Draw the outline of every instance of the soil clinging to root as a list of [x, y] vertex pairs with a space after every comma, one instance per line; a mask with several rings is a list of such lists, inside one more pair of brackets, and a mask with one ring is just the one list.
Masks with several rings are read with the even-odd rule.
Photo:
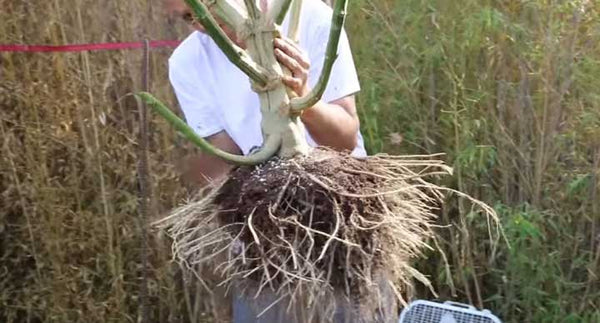
[[360, 159], [327, 150], [315, 150], [310, 156], [284, 160], [274, 159], [260, 166], [237, 168], [224, 182], [202, 198], [185, 205], [160, 222], [174, 240], [173, 249], [178, 259], [191, 268], [207, 263], [224, 278], [222, 284], [233, 285], [247, 293], [256, 296], [268, 292], [288, 301], [291, 309], [296, 304], [315, 313], [315, 317], [330, 317], [334, 309], [331, 299], [346, 299], [368, 321], [372, 321], [382, 304], [382, 289], [393, 289], [397, 298], [414, 278], [425, 281], [424, 277], [410, 266], [410, 262], [427, 247], [426, 242], [432, 235], [433, 210], [442, 199], [441, 188], [427, 182], [423, 178], [451, 173], [451, 169], [431, 156], [408, 156], [398, 157], [381, 155]]

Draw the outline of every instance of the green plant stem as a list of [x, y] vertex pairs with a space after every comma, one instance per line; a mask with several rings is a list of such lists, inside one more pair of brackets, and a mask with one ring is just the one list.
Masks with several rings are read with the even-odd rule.
[[233, 30], [239, 30], [248, 17], [247, 12], [244, 8], [234, 1], [230, 0], [214, 0], [214, 12], [227, 26]]
[[192, 10], [195, 16], [205, 29], [206, 33], [211, 37], [231, 62], [251, 78], [253, 81], [262, 86], [266, 85], [268, 82], [268, 74], [265, 69], [256, 64], [248, 54], [241, 48], [233, 43], [219, 26], [204, 4], [196, 0], [185, 0]]
[[347, 4], [347, 0], [337, 0], [335, 3], [330, 32], [324, 61], [322, 71], [317, 84], [307, 96], [299, 98], [293, 98], [290, 103], [291, 111], [298, 112], [311, 107], [319, 101], [323, 94], [330, 77], [333, 65], [337, 57], [337, 53], [339, 41], [345, 20]]
[[292, 0], [278, 0], [277, 2], [273, 4], [273, 8], [271, 13], [269, 13], [270, 16], [274, 18], [274, 20], [275, 24], [280, 25], [282, 24], [285, 17], [286, 16], [292, 2]]
[[212, 145], [207, 141], [198, 135], [187, 123], [182, 120], [161, 102], [149, 93], [145, 92], [141, 92], [135, 95], [150, 106], [159, 114], [164, 118], [189, 140], [195, 144], [205, 152], [221, 158], [230, 163], [240, 165], [256, 165], [265, 162], [276, 154], [281, 144], [281, 138], [277, 136], [269, 136], [261, 150], [254, 154], [247, 156], [236, 155], [224, 151]]
[[289, 22], [288, 31], [288, 37], [295, 42], [299, 41], [300, 20], [302, 9], [303, 0], [293, 0], [293, 4], [291, 10], [291, 17]]
[[256, 6], [256, 2], [253, 0], [244, 0], [244, 1], [248, 15], [252, 20], [257, 21], [260, 17], [260, 11], [258, 7]]

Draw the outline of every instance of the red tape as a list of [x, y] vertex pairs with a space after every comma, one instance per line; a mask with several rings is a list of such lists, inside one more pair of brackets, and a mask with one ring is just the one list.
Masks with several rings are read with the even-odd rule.
[[[123, 43], [95, 43], [85, 44], [63, 45], [55, 46], [57, 45], [17, 45], [19, 44], [6, 45], [0, 44], [0, 52], [72, 52], [91, 51], [112, 50], [135, 49], [139, 49], [144, 47], [144, 42], [127, 42]], [[174, 40], [158, 40], [158, 41], [149, 41], [149, 47], [152, 48], [168, 47], [172, 48], [177, 47], [180, 43], [180, 41]]]

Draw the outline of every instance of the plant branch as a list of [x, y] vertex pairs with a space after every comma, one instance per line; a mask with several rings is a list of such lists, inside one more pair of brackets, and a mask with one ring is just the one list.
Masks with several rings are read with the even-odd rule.
[[216, 14], [220, 18], [233, 30], [238, 31], [242, 26], [248, 17], [247, 10], [246, 12], [245, 8], [234, 1], [230, 0], [213, 0]]
[[268, 83], [268, 74], [266, 70], [258, 65], [252, 59], [247, 53], [247, 52], [233, 43], [219, 26], [215, 20], [209, 12], [207, 6], [197, 0], [184, 0], [190, 7], [198, 20], [202, 25], [210, 36], [231, 62], [246, 74], [255, 82], [263, 86]]
[[241, 165], [256, 165], [265, 162], [276, 154], [281, 144], [281, 137], [273, 135], [267, 138], [264, 145], [261, 150], [252, 155], [246, 156], [237, 155], [226, 152], [212, 145], [207, 141], [201, 137], [185, 122], [176, 115], [161, 102], [149, 93], [145, 92], [139, 92], [136, 96], [152, 107], [154, 110], [164, 118], [189, 140], [207, 153], [214, 155], [221, 158], [230, 163]]
[[245, 5], [248, 12], [248, 16], [253, 20], [258, 20], [260, 17], [260, 11], [256, 4], [255, 0], [244, 0]]
[[292, 0], [275, 0], [272, 5], [272, 7], [269, 13], [268, 14], [268, 20], [270, 21], [274, 21], [276, 25], [281, 25], [286, 16], [292, 2]]
[[337, 0], [335, 3], [330, 32], [324, 61], [322, 71], [317, 84], [311, 91], [309, 94], [301, 98], [295, 98], [291, 100], [290, 105], [292, 111], [299, 112], [312, 106], [318, 102], [322, 96], [329, 80], [333, 65], [336, 59], [340, 36], [342, 31], [346, 15], [347, 0]]
[[288, 37], [295, 42], [298, 42], [299, 38], [300, 20], [302, 9], [303, 0], [293, 0], [291, 11], [291, 17], [289, 22], [288, 31]]

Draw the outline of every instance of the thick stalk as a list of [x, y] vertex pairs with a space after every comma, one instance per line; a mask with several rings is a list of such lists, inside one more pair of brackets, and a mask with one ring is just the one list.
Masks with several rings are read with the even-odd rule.
[[[302, 124], [297, 117], [291, 117], [288, 109], [289, 105], [289, 97], [287, 91], [287, 87], [280, 81], [264, 89], [257, 91], [259, 96], [262, 116], [262, 123], [261, 123], [264, 141], [268, 141], [271, 136], [279, 136], [282, 140], [279, 156], [285, 158], [289, 158], [298, 155], [308, 154], [309, 149], [305, 136], [305, 131]], [[275, 30], [274, 22], [263, 19], [258, 19], [253, 22], [261, 25], [256, 30], [247, 37], [246, 42], [248, 52], [254, 60], [273, 75], [283, 75], [282, 68], [276, 58], [274, 53], [273, 40], [278, 34]], [[247, 9], [251, 11], [251, 6]]]
[[299, 42], [300, 20], [300, 16], [301, 18], [303, 0], [293, 0], [293, 4], [292, 4], [290, 21], [288, 27], [288, 37], [295, 42]]
[[268, 21], [274, 21], [276, 25], [281, 25], [286, 16], [292, 2], [292, 0], [274, 0], [270, 11], [267, 16], [268, 17]]
[[275, 155], [281, 146], [281, 136], [277, 134], [268, 137], [260, 151], [254, 154], [247, 156], [235, 155], [216, 148], [207, 141], [195, 133], [195, 131], [163, 104], [149, 93], [145, 92], [141, 92], [135, 96], [141, 99], [149, 105], [172, 125], [189, 140], [207, 153], [217, 156], [231, 163], [241, 165], [255, 165], [266, 161]]
[[255, 0], [244, 0], [244, 1], [249, 18], [253, 20], [253, 21], [257, 21], [259, 19], [260, 15], [260, 11], [257, 5], [256, 4]]
[[335, 3], [329, 37], [324, 61], [322, 71], [317, 84], [306, 97], [292, 99], [290, 105], [292, 111], [299, 112], [310, 107], [311, 107], [319, 101], [323, 94], [330, 77], [333, 65], [336, 59], [340, 36], [342, 31], [346, 16], [347, 0], [337, 0]]
[[[288, 22], [288, 38], [292, 40], [297, 43], [299, 39], [299, 29], [301, 14], [302, 0], [283, 0], [279, 1], [281, 6], [280, 8], [274, 7], [273, 6], [273, 10], [277, 9], [281, 10], [278, 14], [277, 21], [275, 22], [277, 25], [281, 25], [293, 1], [294, 5], [292, 9], [291, 16]], [[289, 88], [286, 89], [289, 98], [293, 98], [297, 97], [296, 93]], [[292, 72], [286, 67], [282, 66], [284, 76], [292, 76]], [[276, 12], [271, 13], [276, 15]]]
[[248, 17], [246, 10], [236, 2], [231, 0], [213, 0], [214, 2], [213, 6], [214, 6], [216, 15], [230, 28], [233, 30], [239, 30]]
[[219, 26], [210, 13], [205, 5], [197, 0], [185, 0], [192, 10], [195, 16], [218, 46], [233, 64], [235, 65], [252, 79], [256, 83], [265, 86], [268, 82], [268, 76], [265, 70], [258, 65], [248, 55], [245, 51], [233, 43]]

